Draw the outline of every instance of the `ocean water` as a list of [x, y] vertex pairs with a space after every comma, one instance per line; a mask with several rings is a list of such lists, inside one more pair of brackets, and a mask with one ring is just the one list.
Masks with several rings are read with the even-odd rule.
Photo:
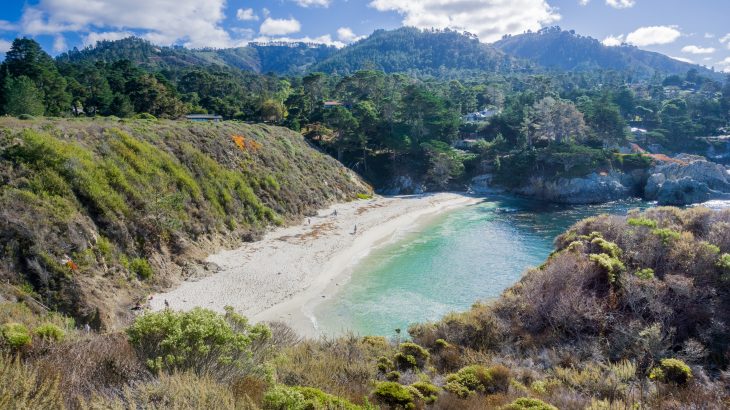
[[414, 230], [400, 233], [393, 241], [375, 249], [354, 265], [349, 283], [340, 285], [332, 296], [317, 306], [313, 311], [320, 331], [333, 336], [352, 330], [355, 334], [393, 336], [396, 329], [406, 330], [410, 323], [437, 320], [448, 312], [467, 310], [475, 301], [495, 298], [518, 280], [526, 269], [541, 264], [552, 250], [554, 238], [576, 222], [584, 218], [603, 213], [625, 214], [631, 208], [646, 208], [651, 204], [637, 200], [619, 201], [606, 204], [572, 206], [549, 204], [508, 196], [493, 196], [478, 204], [447, 213]]

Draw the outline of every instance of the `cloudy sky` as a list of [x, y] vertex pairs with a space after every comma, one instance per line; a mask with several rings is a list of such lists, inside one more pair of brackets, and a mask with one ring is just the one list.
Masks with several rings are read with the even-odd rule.
[[626, 42], [680, 59], [730, 71], [730, 0], [388, 0], [2, 0], [0, 11], [0, 54], [8, 49], [13, 38], [23, 36], [34, 37], [53, 55], [71, 48], [91, 45], [101, 39], [119, 39], [134, 34], [161, 45], [180, 44], [190, 47], [227, 47], [243, 45], [250, 41], [283, 40], [287, 41], [304, 40], [342, 46], [379, 28], [392, 29], [405, 25], [423, 28], [455, 28], [477, 34], [482, 42], [493, 42], [505, 34], [517, 34], [547, 26], [558, 25], [601, 40], [609, 46]]

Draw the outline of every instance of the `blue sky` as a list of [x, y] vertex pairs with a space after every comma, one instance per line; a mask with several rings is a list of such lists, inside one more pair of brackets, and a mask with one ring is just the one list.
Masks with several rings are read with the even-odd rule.
[[387, 0], [46, 0], [4, 0], [0, 12], [0, 53], [7, 50], [13, 38], [23, 36], [35, 38], [53, 55], [71, 48], [91, 45], [100, 39], [117, 39], [136, 34], [160, 45], [181, 44], [190, 47], [229, 47], [243, 45], [250, 41], [282, 40], [287, 41], [307, 40], [342, 46], [379, 28], [391, 29], [406, 25], [424, 28], [449, 27], [477, 34], [483, 42], [495, 41], [505, 34], [517, 34], [547, 26], [558, 25], [601, 40], [609, 46], [626, 42], [680, 59], [730, 71], [730, 0]]

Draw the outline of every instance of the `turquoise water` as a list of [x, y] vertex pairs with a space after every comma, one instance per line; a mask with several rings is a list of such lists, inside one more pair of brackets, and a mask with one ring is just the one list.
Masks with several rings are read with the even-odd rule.
[[393, 242], [375, 249], [355, 266], [350, 281], [328, 300], [319, 305], [314, 312], [321, 330], [328, 334], [338, 334], [351, 330], [358, 334], [391, 336], [395, 334], [395, 328], [407, 329], [409, 323], [437, 320], [448, 312], [466, 310], [476, 301], [494, 298], [517, 281], [526, 268], [541, 264], [551, 251], [554, 238], [580, 219], [603, 213], [626, 213], [630, 208], [647, 207], [647, 203], [639, 201], [620, 201], [607, 204], [572, 206], [549, 204], [506, 196], [488, 198], [482, 203], [457, 210], [441, 216], [415, 231], [406, 232]]

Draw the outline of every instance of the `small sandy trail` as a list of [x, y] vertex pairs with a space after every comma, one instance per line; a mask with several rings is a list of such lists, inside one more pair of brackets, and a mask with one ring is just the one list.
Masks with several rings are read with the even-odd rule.
[[333, 282], [341, 287], [345, 284], [347, 274], [357, 260], [370, 250], [397, 234], [446, 211], [479, 202], [476, 198], [453, 193], [440, 193], [414, 196], [378, 197], [334, 205], [313, 217], [304, 219], [302, 224], [273, 230], [260, 241], [245, 244], [239, 249], [223, 251], [208, 257], [207, 261], [217, 265], [221, 268], [214, 274], [196, 281], [187, 281], [171, 291], [156, 295], [150, 303], [153, 310], [163, 309], [166, 299], [172, 309], [188, 310], [198, 306], [220, 311], [228, 304], [254, 321], [284, 321], [304, 336], [318, 336], [315, 319], [310, 313], [317, 304], [331, 296]]

